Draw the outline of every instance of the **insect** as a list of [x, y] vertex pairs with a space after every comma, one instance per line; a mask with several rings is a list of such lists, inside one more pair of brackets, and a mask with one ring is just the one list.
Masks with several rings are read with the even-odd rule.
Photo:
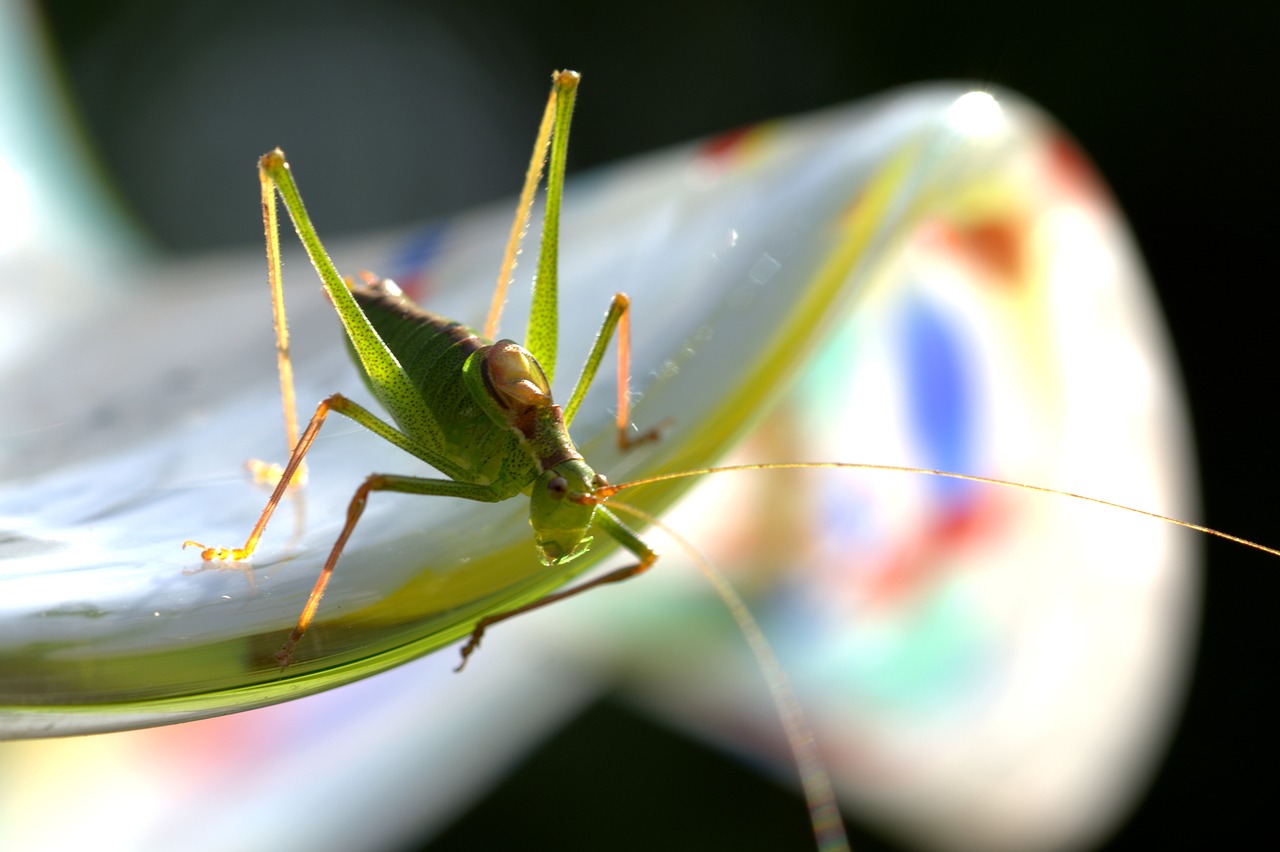
[[[557, 239], [569, 131], [579, 74], [556, 72], [511, 232], [484, 335], [415, 306], [393, 283], [365, 273], [359, 283], [341, 278], [312, 226], [282, 150], [276, 149], [260, 158], [259, 171], [287, 437], [294, 450], [282, 470], [252, 462], [256, 477], [276, 480], [274, 491], [243, 547], [219, 547], [188, 540], [182, 546], [200, 548], [203, 561], [243, 561], [252, 557], [269, 520], [302, 467], [304, 457], [330, 412], [339, 413], [447, 475], [449, 479], [371, 473], [351, 497], [345, 522], [296, 623], [275, 658], [283, 671], [313, 620], [333, 571], [373, 492], [386, 491], [497, 503], [527, 493], [535, 548], [544, 566], [560, 566], [582, 556], [591, 544], [590, 528], [603, 532], [636, 558], [635, 562], [524, 605], [481, 617], [462, 649], [461, 671], [491, 625], [608, 583], [616, 583], [647, 571], [658, 553], [604, 503], [609, 483], [586, 463], [567, 432], [616, 332], [620, 380], [616, 421], [618, 446], [623, 449], [658, 439], [656, 429], [631, 436], [626, 378], [629, 368], [629, 300], [616, 293], [571, 396], [563, 409], [551, 400], [557, 350]], [[298, 436], [282, 291], [276, 200], [278, 192], [343, 324], [366, 385], [395, 421], [395, 427], [338, 392], [321, 401], [305, 430]], [[802, 773], [816, 839], [822, 848], [847, 848], [830, 785], [799, 710], [769, 649], [758, 642], [755, 648], [767, 672]], [[543, 238], [525, 348], [510, 340], [492, 341], [544, 161], [549, 160]], [[740, 600], [726, 587], [721, 590], [744, 628], [759, 636]], [[629, 510], [643, 521], [658, 522], [638, 509]]]

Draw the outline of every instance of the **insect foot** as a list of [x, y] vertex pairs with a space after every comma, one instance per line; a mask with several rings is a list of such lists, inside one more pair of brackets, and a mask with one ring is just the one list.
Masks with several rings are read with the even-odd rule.
[[185, 540], [181, 546], [185, 549], [191, 547], [200, 548], [202, 561], [244, 561], [250, 558], [251, 553], [248, 549], [238, 548], [208, 547], [201, 543], [191, 540]]
[[282, 672], [292, 663], [292, 649], [295, 643], [300, 636], [296, 636], [292, 633], [282, 647], [274, 656], [274, 658]]

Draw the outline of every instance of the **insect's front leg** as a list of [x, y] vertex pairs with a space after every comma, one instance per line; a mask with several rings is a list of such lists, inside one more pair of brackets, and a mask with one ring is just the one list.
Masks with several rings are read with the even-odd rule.
[[461, 659], [454, 672], [461, 672], [470, 657], [478, 648], [487, 628], [516, 616], [547, 606], [598, 586], [620, 582], [646, 572], [657, 560], [658, 554], [633, 531], [604, 506], [598, 506], [593, 522], [623, 547], [640, 560], [636, 563], [619, 568], [565, 590], [548, 595], [533, 602], [498, 614], [484, 617], [477, 622], [471, 635], [461, 650]]

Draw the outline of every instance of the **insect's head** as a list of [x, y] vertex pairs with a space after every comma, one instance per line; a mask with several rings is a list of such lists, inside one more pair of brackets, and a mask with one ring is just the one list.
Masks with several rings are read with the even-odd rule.
[[543, 563], [548, 565], [564, 563], [586, 552], [592, 540], [586, 533], [591, 523], [595, 509], [595, 502], [588, 499], [599, 478], [586, 463], [579, 459], [570, 459], [559, 463], [542, 473], [532, 486], [530, 516], [530, 523], [533, 528], [537, 550]]

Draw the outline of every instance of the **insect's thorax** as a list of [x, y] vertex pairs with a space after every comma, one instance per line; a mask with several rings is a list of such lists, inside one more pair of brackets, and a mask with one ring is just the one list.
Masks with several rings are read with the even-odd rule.
[[498, 428], [516, 435], [520, 446], [538, 470], [530, 492], [530, 520], [539, 557], [548, 565], [566, 562], [584, 553], [592, 540], [585, 535], [594, 517], [595, 503], [589, 499], [597, 477], [574, 447], [564, 423], [561, 408], [553, 403], [547, 378], [538, 362], [527, 350], [510, 340], [501, 340], [472, 354], [463, 367], [463, 377], [469, 391]]

